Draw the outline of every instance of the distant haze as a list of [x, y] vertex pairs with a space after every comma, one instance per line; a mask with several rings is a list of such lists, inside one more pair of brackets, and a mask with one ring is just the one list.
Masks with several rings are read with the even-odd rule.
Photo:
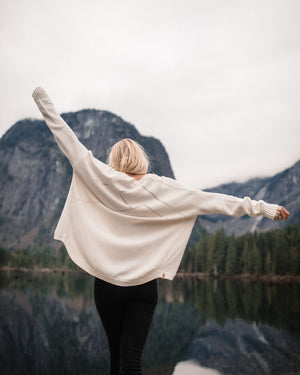
[[254, 0], [250, 1], [228, 0], [153, 0], [149, 1], [133, 0], [54, 0], [50, 1], [30, 0], [2, 0], [0, 4], [1, 34], [0, 136], [17, 121], [25, 117], [41, 118], [30, 95], [37, 85], [44, 87], [60, 112], [76, 111], [85, 108], [92, 108], [109, 110], [135, 125], [140, 133], [159, 138], [167, 149], [176, 178], [194, 187], [206, 188], [234, 180], [243, 181], [256, 176], [270, 176], [290, 166], [300, 158], [300, 102], [300, 0]]

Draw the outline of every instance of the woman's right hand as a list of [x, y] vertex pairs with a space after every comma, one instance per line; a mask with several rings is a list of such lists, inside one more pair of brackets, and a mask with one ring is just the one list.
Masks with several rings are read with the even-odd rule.
[[285, 207], [279, 206], [277, 210], [276, 214], [274, 218], [275, 221], [282, 220], [287, 220], [289, 217], [289, 212], [284, 208]]

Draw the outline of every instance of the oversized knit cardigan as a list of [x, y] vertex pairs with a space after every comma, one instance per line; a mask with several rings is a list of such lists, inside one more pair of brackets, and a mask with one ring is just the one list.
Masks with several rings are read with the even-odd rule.
[[278, 206], [261, 201], [255, 201], [247, 197], [243, 199], [227, 195], [207, 192], [186, 187], [173, 179], [148, 173], [138, 181], [124, 173], [115, 170], [97, 159], [93, 155], [78, 139], [71, 129], [57, 112], [51, 101], [43, 89], [38, 87], [34, 91], [32, 95], [58, 145], [73, 167], [73, 175], [68, 195], [53, 238], [63, 241], [72, 260], [87, 273], [111, 283], [122, 286], [138, 285], [156, 278], [173, 279], [177, 271], [197, 215], [217, 213], [233, 216], [241, 216], [246, 214], [252, 217], [263, 215], [271, 219], [275, 216]]

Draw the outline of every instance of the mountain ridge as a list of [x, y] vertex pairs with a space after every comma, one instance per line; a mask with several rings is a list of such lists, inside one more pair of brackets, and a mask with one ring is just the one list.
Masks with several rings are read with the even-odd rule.
[[[53, 238], [53, 233], [67, 195], [72, 175], [72, 169], [68, 161], [61, 153], [50, 131], [43, 120], [28, 118], [19, 121], [8, 130], [0, 140], [0, 245], [12, 248], [29, 247], [34, 248], [45, 246], [61, 246]], [[210, 233], [221, 228], [228, 234], [233, 233], [238, 236], [247, 232], [264, 231], [278, 228], [289, 223], [300, 222], [300, 160], [292, 166], [279, 173], [269, 177], [253, 178], [244, 183], [235, 182], [224, 184], [204, 190], [232, 195], [239, 197], [249, 196], [256, 200], [262, 199], [270, 203], [277, 203], [285, 206], [292, 213], [287, 223], [273, 221], [263, 217], [251, 218], [245, 216], [241, 218], [235, 218], [222, 215], [198, 216], [190, 242], [196, 242], [204, 229]], [[92, 151], [95, 157], [105, 162], [110, 147], [119, 140], [126, 137], [134, 139], [144, 147], [150, 158], [151, 172], [168, 177], [175, 178], [168, 155], [163, 145], [158, 139], [140, 134], [133, 124], [125, 121], [120, 117], [106, 110], [88, 109], [83, 109], [76, 112], [63, 113], [62, 116], [85, 146]]]
[[[72, 177], [72, 168], [68, 161], [62, 154], [57, 146], [53, 136], [43, 120], [29, 119], [23, 119], [14, 124], [4, 135], [0, 141], [0, 187], [1, 191], [0, 206], [0, 244], [6, 247], [17, 248], [27, 246], [34, 248], [41, 246], [58, 246], [57, 241], [52, 240], [54, 230], [66, 198]], [[132, 138], [144, 147], [150, 159], [151, 172], [174, 178], [174, 174], [166, 150], [158, 139], [141, 135], [134, 126], [108, 111], [94, 110], [82, 110], [77, 112], [63, 113], [62, 116], [85, 146], [92, 151], [95, 157], [105, 162], [109, 149], [114, 143], [123, 138]]]
[[207, 191], [237, 196], [241, 198], [248, 196], [255, 200], [263, 200], [269, 203], [275, 203], [286, 207], [290, 212], [290, 217], [288, 221], [284, 222], [276, 222], [261, 216], [256, 218], [252, 218], [245, 216], [241, 218], [237, 218], [221, 215], [208, 215], [199, 219], [199, 224], [209, 232], [214, 232], [215, 230], [223, 228], [227, 234], [241, 235], [247, 232], [264, 231], [273, 229], [277, 229], [283, 226], [294, 223], [300, 222], [300, 159], [290, 167], [270, 177], [258, 177], [250, 179], [243, 183], [234, 182], [223, 184], [213, 188], [204, 190]]

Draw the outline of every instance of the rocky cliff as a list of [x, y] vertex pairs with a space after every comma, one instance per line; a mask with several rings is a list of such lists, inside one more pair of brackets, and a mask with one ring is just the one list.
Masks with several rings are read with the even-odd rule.
[[[28, 246], [35, 247], [41, 244], [53, 245], [55, 243], [52, 239], [54, 230], [63, 206], [71, 180], [72, 171], [69, 162], [61, 153], [44, 121], [27, 119], [18, 122], [7, 131], [0, 141], [0, 187], [1, 191], [0, 204], [0, 245], [15, 247], [21, 247]], [[152, 137], [142, 136], [133, 125], [126, 122], [121, 118], [107, 111], [95, 110], [83, 110], [78, 112], [62, 114], [62, 116], [86, 147], [91, 150], [98, 159], [105, 161], [110, 147], [117, 141], [126, 137], [132, 138], [143, 145], [150, 158], [152, 172], [170, 177], [174, 177], [167, 153], [160, 141]]]
[[237, 218], [221, 215], [211, 215], [199, 217], [198, 220], [199, 225], [204, 228], [209, 232], [213, 232], [218, 229], [223, 228], [227, 234], [241, 235], [247, 232], [264, 231], [280, 228], [286, 225], [300, 221], [300, 160], [291, 167], [271, 177], [265, 178], [258, 178], [252, 179], [244, 183], [235, 183], [225, 184], [208, 190], [214, 192], [232, 195], [243, 198], [244, 196], [248, 196], [255, 200], [263, 200], [270, 203], [276, 203], [286, 207], [290, 212], [290, 219], [286, 222], [276, 222], [261, 216], [255, 218], [251, 218], [245, 215], [241, 218]]

